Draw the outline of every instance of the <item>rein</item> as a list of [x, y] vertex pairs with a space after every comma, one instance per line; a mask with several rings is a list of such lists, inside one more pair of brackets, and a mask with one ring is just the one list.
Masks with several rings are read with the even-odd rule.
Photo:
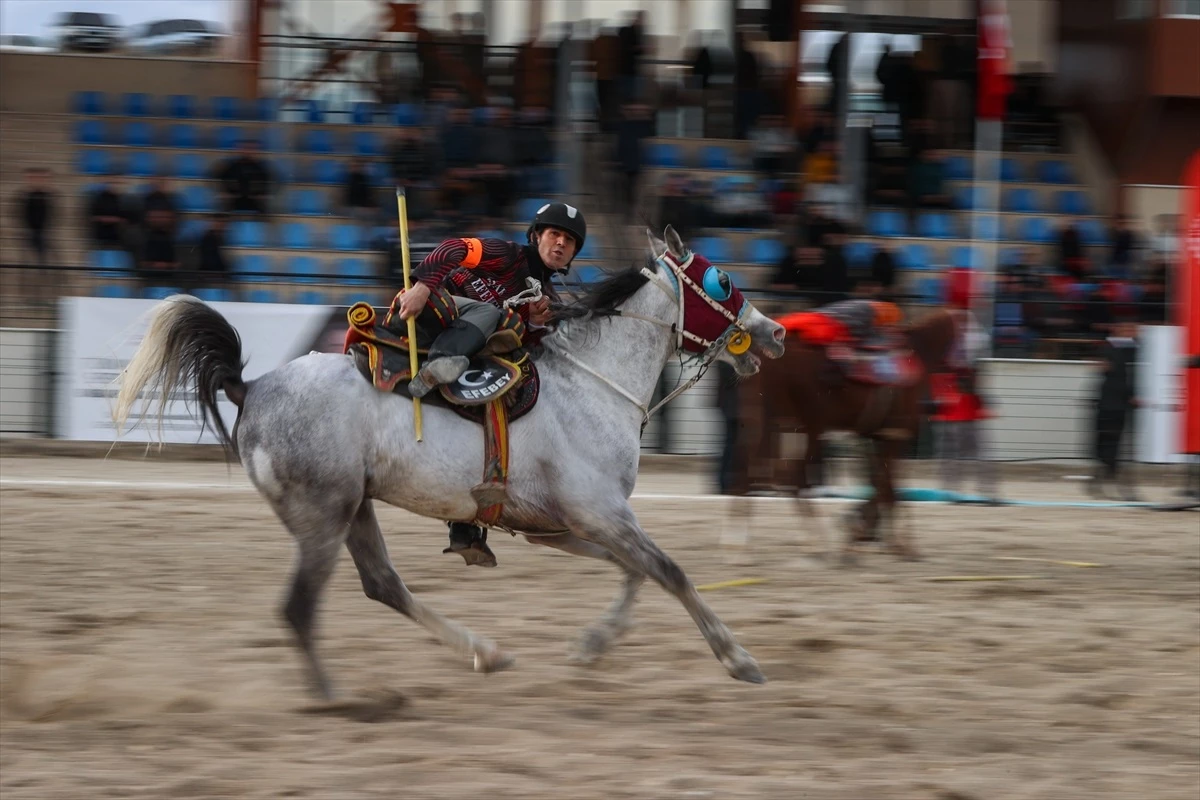
[[[653, 395], [653, 388], [648, 398], [641, 400], [613, 380], [603, 375], [569, 352], [561, 351], [560, 355], [602, 382], [635, 405], [643, 414], [642, 425], [643, 429], [655, 413], [672, 400], [695, 385], [704, 375], [723, 349], [729, 348], [735, 337], [744, 337], [748, 343], [748, 334], [742, 319], [749, 307], [749, 301], [744, 301], [741, 310], [735, 315], [710, 297], [707, 292], [685, 273], [693, 258], [693, 253], [679, 266], [664, 254], [656, 258], [656, 263], [666, 266], [676, 280], [671, 284], [656, 271], [644, 266], [640, 272], [669, 297], [678, 301], [677, 321], [671, 322], [645, 315], [615, 309], [603, 312], [603, 316], [622, 317], [644, 321], [667, 329], [675, 334], [674, 354], [683, 349], [685, 337], [706, 349], [681, 365], [682, 367], [699, 361], [700, 365], [696, 374], [678, 387], [652, 407], [648, 404]], [[685, 300], [683, 292], [684, 283], [731, 323], [722, 335], [715, 341], [705, 340], [685, 328]]]

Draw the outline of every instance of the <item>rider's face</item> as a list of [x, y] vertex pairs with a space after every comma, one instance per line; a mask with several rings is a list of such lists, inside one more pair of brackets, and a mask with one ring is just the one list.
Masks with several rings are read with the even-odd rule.
[[538, 252], [544, 264], [552, 270], [559, 271], [565, 269], [575, 254], [577, 244], [574, 238], [570, 233], [554, 227], [549, 226], [542, 229], [537, 239]]

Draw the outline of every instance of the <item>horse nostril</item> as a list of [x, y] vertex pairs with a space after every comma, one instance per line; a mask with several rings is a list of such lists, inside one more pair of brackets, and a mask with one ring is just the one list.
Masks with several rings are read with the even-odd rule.
[[779, 327], [774, 330], [773, 337], [776, 342], [781, 343], [784, 341], [786, 331], [783, 327]]

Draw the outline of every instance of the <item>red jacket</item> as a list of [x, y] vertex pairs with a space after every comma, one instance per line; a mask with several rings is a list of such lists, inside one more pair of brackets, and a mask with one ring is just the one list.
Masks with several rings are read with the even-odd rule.
[[990, 416], [984, 408], [978, 394], [964, 392], [961, 386], [958, 373], [944, 372], [930, 375], [931, 391], [938, 410], [931, 418], [936, 422], [977, 422]]

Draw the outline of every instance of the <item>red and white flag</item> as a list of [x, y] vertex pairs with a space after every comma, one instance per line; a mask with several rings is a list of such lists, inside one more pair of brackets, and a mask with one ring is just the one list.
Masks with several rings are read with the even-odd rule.
[[[1179, 321], [1184, 333], [1183, 357], [1189, 362], [1200, 357], [1200, 149], [1193, 153], [1184, 175], [1184, 192], [1180, 236], [1179, 276], [1177, 285], [1182, 296], [1179, 306]], [[1190, 367], [1184, 371], [1184, 430], [1183, 453], [1200, 454], [1200, 367]]]
[[977, 0], [978, 93], [977, 116], [982, 119], [1000, 120], [1004, 117], [1007, 99], [1012, 90], [1010, 58], [1012, 47], [1008, 13], [1005, 0]]

